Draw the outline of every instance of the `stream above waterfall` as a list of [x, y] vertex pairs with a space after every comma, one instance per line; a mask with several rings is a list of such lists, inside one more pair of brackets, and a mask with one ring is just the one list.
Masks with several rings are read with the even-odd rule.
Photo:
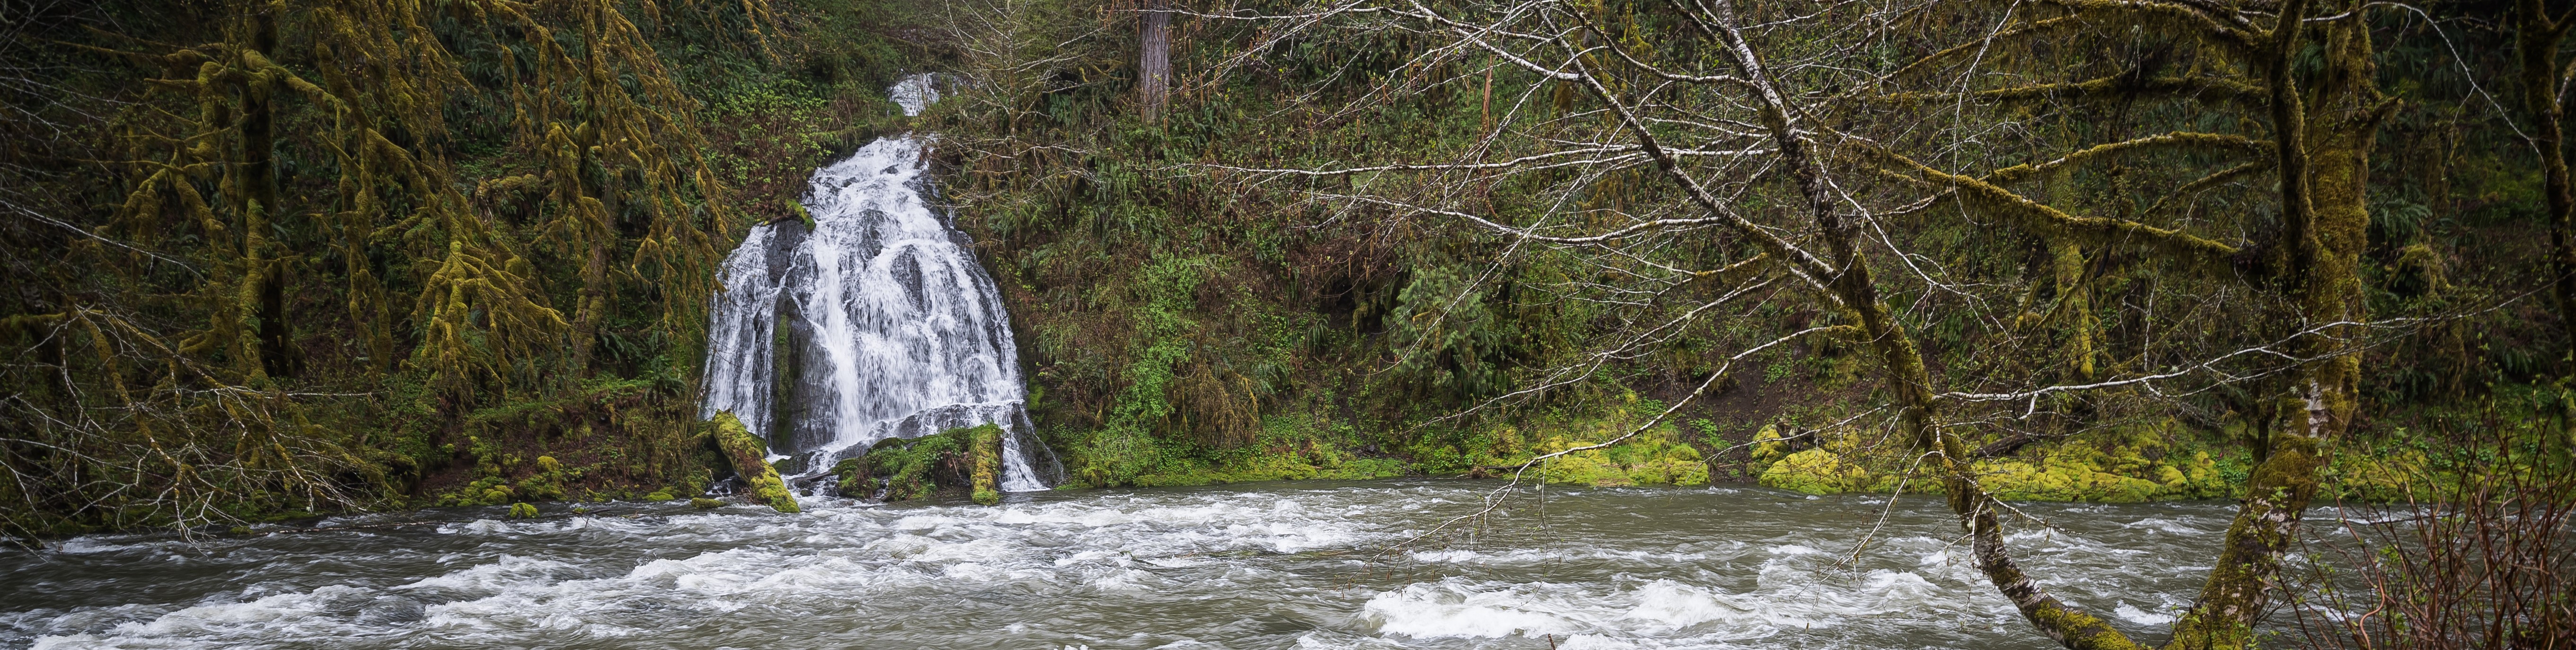
[[[156, 535], [92, 535], [0, 555], [0, 647], [575, 648], [863, 647], [1040, 648], [1793, 648], [2049, 647], [1969, 565], [1955, 522], [1937, 499], [1856, 495], [1817, 497], [1753, 487], [1548, 489], [1543, 501], [1522, 490], [1472, 538], [1405, 541], [1445, 520], [1475, 511], [1499, 481], [1417, 479], [1021, 493], [992, 508], [957, 501], [887, 505], [809, 496], [802, 516], [742, 505], [703, 511], [669, 503], [593, 503], [583, 515], [553, 504], [539, 520], [502, 520], [502, 508], [452, 509], [303, 521], [302, 528], [347, 528], [187, 541]], [[2161, 640], [2171, 612], [2189, 602], [2235, 509], [2224, 501], [2137, 504], [2019, 503], [2060, 528], [2011, 535], [2025, 567], [2063, 598], [2146, 640]], [[1852, 564], [1853, 547], [1884, 515], [1886, 522]]]

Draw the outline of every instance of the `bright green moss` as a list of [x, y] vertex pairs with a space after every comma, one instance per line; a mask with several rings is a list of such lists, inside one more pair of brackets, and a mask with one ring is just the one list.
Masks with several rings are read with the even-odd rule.
[[1565, 485], [1610, 487], [1634, 484], [1624, 472], [1605, 462], [1598, 452], [1577, 452], [1545, 461], [1540, 468], [1540, 475], [1547, 483]]
[[1873, 486], [1873, 477], [1869, 471], [1855, 464], [1846, 463], [1841, 456], [1824, 448], [1814, 448], [1788, 455], [1771, 464], [1760, 476], [1759, 483], [1765, 486], [1817, 495], [1834, 494], [1861, 490]]
[[1751, 460], [1749, 471], [1757, 475], [1761, 474], [1772, 464], [1788, 456], [1787, 446], [1777, 427], [1772, 425], [1766, 425], [1755, 434], [1749, 455]]
[[971, 500], [982, 505], [996, 505], [1001, 498], [996, 486], [997, 473], [1001, 466], [1000, 453], [1002, 431], [999, 426], [989, 423], [968, 430], [973, 467]]
[[779, 512], [790, 513], [800, 512], [800, 508], [775, 469], [766, 460], [765, 442], [750, 433], [731, 412], [719, 412], [710, 423], [719, 446], [747, 487], [747, 496], [755, 502], [769, 505]]
[[[1661, 485], [1695, 486], [1708, 484], [1709, 478], [1708, 465], [1698, 450], [1675, 439], [1670, 430], [1657, 430], [1605, 449], [1578, 451], [1546, 461], [1538, 474], [1550, 484], [1589, 486]], [[1545, 437], [1536, 447], [1540, 454], [1594, 444], [1562, 435]], [[1597, 430], [1596, 435], [1612, 433]]]
[[2099, 465], [2081, 460], [2062, 461], [2053, 457], [2039, 464], [2010, 460], [1979, 463], [1981, 485], [1996, 497], [2008, 500], [2086, 501], [2124, 503], [2146, 501], [2157, 495], [2163, 487], [2155, 482], [2101, 471]]
[[518, 499], [518, 492], [505, 478], [498, 476], [488, 476], [476, 480], [439, 496], [437, 503], [442, 506], [483, 506], [508, 504]]

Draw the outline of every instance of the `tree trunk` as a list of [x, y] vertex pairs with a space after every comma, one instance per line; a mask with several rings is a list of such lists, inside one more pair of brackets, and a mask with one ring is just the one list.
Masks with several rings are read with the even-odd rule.
[[1493, 118], [1491, 112], [1491, 101], [1495, 71], [1495, 67], [1489, 66], [1486, 71], [1481, 93], [1480, 108], [1480, 114], [1482, 118], [1482, 130], [1490, 132], [1493, 126]]
[[[2072, 237], [2053, 237], [2049, 243], [2057, 304], [2051, 309], [2057, 321], [2066, 325], [2068, 334], [2065, 342], [2066, 370], [2076, 383], [2092, 383], [2097, 376], [2095, 344], [2097, 325], [2085, 276], [2087, 260], [2082, 245]], [[2048, 183], [2053, 203], [2068, 214], [2078, 214], [2082, 209], [2074, 189], [2075, 181], [2071, 169], [2059, 173]]]
[[[271, 256], [270, 224], [278, 213], [278, 175], [273, 155], [276, 144], [273, 84], [254, 82], [242, 86], [242, 200], [245, 283], [236, 299], [245, 304], [256, 322], [254, 358], [244, 361], [272, 377], [292, 377], [297, 366], [285, 313], [282, 281], [285, 261]], [[283, 7], [271, 3], [250, 16], [250, 39], [241, 67], [255, 75], [265, 75], [272, 60], [267, 56], [277, 50]]]
[[577, 311], [573, 326], [573, 348], [571, 352], [571, 369], [577, 377], [589, 377], [592, 373], [592, 359], [601, 321], [608, 306], [606, 247], [595, 244], [587, 254], [582, 275], [583, 285], [579, 292]]
[[2564, 350], [2569, 366], [2562, 371], [2576, 378], [2576, 231], [2576, 189], [2572, 189], [2565, 151], [2563, 109], [2556, 94], [2558, 73], [2557, 55], [2574, 15], [2550, 16], [2541, 0], [2521, 0], [2516, 8], [2516, 47], [2524, 107], [2533, 124], [2532, 143], [2540, 158], [2552, 245], [2552, 269], [2562, 331], [2568, 347]]
[[1861, 248], [1859, 225], [1838, 215], [1822, 162], [1811, 150], [1783, 93], [1737, 28], [1730, 0], [1711, 2], [1714, 24], [1701, 26], [1724, 43], [1742, 76], [1753, 88], [1764, 125], [1806, 203], [1805, 207], [1824, 233], [1830, 251], [1828, 289], [1859, 322], [1862, 340], [1869, 342], [1886, 368], [1888, 384], [1899, 409], [1901, 433], [1946, 476], [1944, 484], [1949, 504], [1973, 537], [1973, 563], [2038, 629], [2066, 647], [2083, 649], [2134, 650], [2139, 646], [2098, 618], [2058, 601], [2018, 569], [2005, 546], [1992, 500], [1975, 481], [1971, 455], [1957, 436], [1944, 433], [1935, 423], [1939, 398], [1918, 344], [1881, 298]]
[[2284, 5], [2274, 39], [2268, 71], [2284, 211], [2280, 246], [2288, 255], [2282, 270], [2285, 293], [2301, 309], [2292, 342], [2293, 354], [2309, 360], [2290, 387], [2305, 408], [2280, 415], [2295, 420], [2256, 444], [2259, 462], [2246, 482], [2244, 499], [2197, 603], [2176, 622], [2171, 648], [2243, 648], [2254, 643], [2253, 625], [2265, 611], [2285, 551], [2296, 542], [2295, 531], [2318, 486], [2317, 471], [2325, 465], [2322, 448], [2349, 428], [2357, 405], [2359, 358], [2351, 354], [2356, 326], [2328, 326], [2364, 319], [2357, 260], [2367, 241], [2367, 171], [2378, 122], [2386, 107], [2371, 84], [2369, 35], [2356, 14], [2320, 24], [2326, 71], [2314, 93], [2315, 107], [2302, 106], [2302, 94], [2290, 72], [2308, 2], [2292, 0]]
[[1146, 8], [1142, 17], [1138, 88], [1144, 115], [1150, 120], [1159, 120], [1168, 98], [1170, 71], [1169, 57], [1170, 45], [1168, 0], [1146, 0]]

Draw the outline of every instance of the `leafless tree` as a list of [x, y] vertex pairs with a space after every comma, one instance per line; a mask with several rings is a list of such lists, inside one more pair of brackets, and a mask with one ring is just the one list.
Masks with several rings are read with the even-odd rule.
[[[2259, 462], [2200, 599], [2175, 625], [2177, 647], [2240, 647], [2250, 644], [2322, 465], [2319, 447], [2351, 426], [2361, 349], [2408, 331], [2419, 315], [2372, 320], [2361, 309], [2355, 263], [2364, 239], [2369, 141], [2391, 103], [2370, 83], [2372, 5], [2330, 6], [2299, 0], [2254, 7], [2195, 2], [1831, 3], [1740, 9], [1727, 0], [1597, 3], [1539, 0], [1457, 3], [1350, 0], [1269, 12], [1212, 8], [1187, 14], [1205, 20], [1252, 20], [1311, 38], [1398, 36], [1423, 46], [1343, 112], [1353, 116], [1392, 96], [1495, 84], [1476, 105], [1478, 132], [1401, 160], [1309, 165], [1208, 164], [1193, 168], [1256, 188], [1293, 187], [1337, 215], [1359, 210], [1466, 225], [1508, 242], [1498, 266], [1520, 255], [1569, 254], [1596, 272], [1558, 287], [1564, 297], [1617, 306], [1625, 332], [1506, 398], [1535, 395], [1640, 356], [1739, 305], [1771, 301], [1831, 313], [1835, 325], [1784, 334], [1862, 348], [1876, 361], [1888, 418], [1882, 429], [1941, 490], [1972, 541], [1974, 564], [2041, 631], [2071, 648], [2139, 647], [2098, 618], [2059, 600], [2018, 567], [2001, 531], [2014, 510], [1981, 487], [1975, 461], [2028, 442], [2017, 430], [2046, 415], [2081, 423], [2109, 399], [2141, 409], [2192, 409], [2191, 400], [2232, 394]], [[1964, 231], [2035, 241], [2046, 253], [2037, 273], [1980, 268], [1942, 253], [1941, 237]], [[2235, 114], [2237, 125], [2128, 132], [2180, 120], [2113, 114], [2111, 122], [2033, 136], [2033, 103], [2070, 118], [2130, 110]], [[1925, 351], [1924, 331], [1948, 318], [1980, 333], [1969, 359], [2051, 358], [2046, 367], [1938, 362]], [[2141, 326], [2111, 355], [2091, 300], [2116, 298]], [[2131, 34], [2123, 59], [2083, 64], [2095, 51], [2069, 45]], [[2324, 53], [2322, 82], [2293, 75], [2294, 57], [2314, 45]], [[2099, 297], [2107, 268], [2149, 288]], [[2088, 183], [2127, 193], [2118, 201], [2086, 201], [2078, 193]], [[1497, 200], [1497, 184], [1528, 200]], [[1720, 385], [1714, 373], [1691, 396]]]

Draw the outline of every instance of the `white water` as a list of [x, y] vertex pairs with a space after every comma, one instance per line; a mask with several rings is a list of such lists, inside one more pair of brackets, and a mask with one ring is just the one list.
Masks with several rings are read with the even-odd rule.
[[[1522, 493], [1475, 538], [1403, 542], [1446, 519], [1472, 511], [1493, 481], [1409, 480], [1014, 495], [995, 508], [957, 502], [887, 506], [808, 496], [803, 516], [738, 505], [706, 512], [675, 504], [605, 504], [582, 516], [548, 504], [545, 520], [501, 521], [499, 507], [431, 512], [437, 525], [219, 539], [200, 545], [134, 535], [80, 537], [41, 552], [0, 549], [0, 647], [81, 648], [716, 648], [781, 647], [1131, 649], [1186, 648], [1804, 648], [2051, 648], [1971, 567], [1942, 501], [1901, 499], [1872, 543], [1854, 556], [1852, 543], [1879, 522], [1885, 497], [1813, 497], [1761, 489], [1552, 489], [1543, 504]], [[2115, 505], [2019, 504], [2065, 529], [2013, 535], [2025, 567], [2056, 594], [2152, 644], [2197, 589], [2234, 508], [2223, 502]], [[322, 522], [327, 525], [388, 521], [378, 516]]]
[[[1002, 491], [1045, 490], [1049, 475], [1025, 413], [1025, 394], [1007, 314], [996, 286], [929, 196], [932, 188], [924, 172], [932, 139], [908, 134], [876, 140], [844, 160], [814, 172], [804, 204], [815, 225], [783, 221], [755, 227], [720, 270], [724, 290], [712, 304], [704, 417], [729, 410], [783, 456], [802, 456], [809, 476], [886, 438], [915, 438], [953, 428], [995, 423], [1004, 427]], [[888, 90], [910, 115], [938, 97], [929, 75], [916, 75]]]

